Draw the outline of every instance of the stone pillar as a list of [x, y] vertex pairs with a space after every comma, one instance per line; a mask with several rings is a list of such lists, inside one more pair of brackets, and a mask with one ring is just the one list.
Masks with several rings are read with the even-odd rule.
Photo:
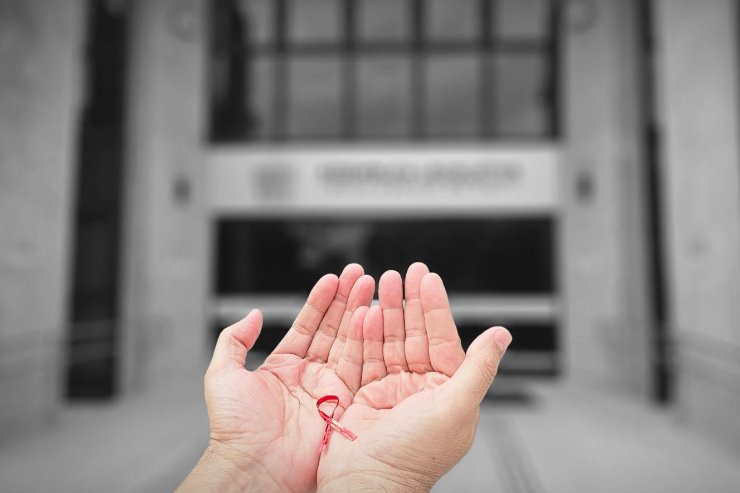
[[676, 402], [679, 413], [697, 428], [721, 438], [740, 451], [740, 283], [740, 156], [738, 152], [739, 128], [737, 3], [732, 0], [659, 0], [656, 4], [656, 30], [658, 38], [658, 70], [661, 99], [664, 158], [663, 164], [666, 236], [670, 290], [669, 314], [676, 358]]
[[55, 2], [40, 0], [0, 0], [0, 397], [0, 438], [23, 431], [50, 416], [63, 386], [63, 356], [71, 258], [69, 244], [73, 220], [73, 189], [85, 27], [85, 2], [78, 0]]
[[638, 108], [636, 44], [637, 40], [635, 2], [616, 2], [609, 0], [595, 0], [591, 2], [565, 2], [563, 17], [563, 66], [564, 136], [563, 183], [564, 221], [561, 281], [565, 298], [562, 349], [564, 354], [566, 378], [582, 384], [589, 381], [601, 386], [608, 385], [648, 398], [650, 386], [649, 352], [650, 334], [648, 321], [645, 219], [644, 175], [640, 152], [640, 132]]
[[203, 160], [204, 130], [204, 112], [205, 0], [136, 0], [131, 3], [130, 68], [127, 125], [127, 158], [125, 192], [125, 225], [123, 311], [124, 321], [121, 383], [124, 391], [139, 386], [146, 381], [166, 379], [178, 373], [202, 371], [207, 337], [204, 311], [207, 295], [206, 223], [203, 194], [206, 172]]

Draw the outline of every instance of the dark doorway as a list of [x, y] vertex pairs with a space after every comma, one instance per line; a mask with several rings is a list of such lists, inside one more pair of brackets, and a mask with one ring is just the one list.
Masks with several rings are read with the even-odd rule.
[[66, 378], [66, 394], [68, 398], [105, 398], [115, 395], [115, 388], [118, 310], [119, 254], [122, 196], [122, 175], [124, 159], [124, 129], [127, 31], [128, 25], [126, 2], [90, 0], [88, 4], [87, 40], [85, 54], [85, 95], [78, 137], [77, 198], [74, 237], [71, 313], [71, 322], [68, 334], [68, 354]]

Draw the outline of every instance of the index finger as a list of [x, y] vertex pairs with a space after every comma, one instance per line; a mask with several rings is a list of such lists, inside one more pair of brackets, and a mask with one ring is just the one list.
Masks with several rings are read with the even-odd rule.
[[315, 335], [307, 352], [307, 358], [311, 361], [326, 362], [329, 356], [330, 350], [334, 343], [343, 317], [345, 312], [351, 291], [357, 281], [364, 273], [363, 269], [359, 264], [353, 263], [346, 266], [339, 277], [338, 287], [335, 295]]
[[335, 295], [338, 285], [338, 278], [332, 274], [327, 274], [320, 279], [311, 291], [305, 304], [297, 316], [290, 329], [275, 349], [272, 354], [292, 354], [301, 358], [305, 357], [320, 323], [324, 317]]

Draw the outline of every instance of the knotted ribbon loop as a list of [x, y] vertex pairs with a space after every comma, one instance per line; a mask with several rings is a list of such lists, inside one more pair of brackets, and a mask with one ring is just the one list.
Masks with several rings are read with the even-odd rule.
[[[339, 404], [339, 400], [338, 396], [332, 395], [327, 395], [319, 398], [316, 404], [319, 415], [326, 422], [326, 426], [320, 449], [320, 454], [323, 454], [327, 448], [330, 435], [332, 430], [336, 430], [346, 438], [352, 441], [357, 439], [357, 436], [338, 422], [333, 418], [335, 411]], [[330, 414], [328, 414], [319, 407], [325, 402], [333, 402], [335, 405]]]

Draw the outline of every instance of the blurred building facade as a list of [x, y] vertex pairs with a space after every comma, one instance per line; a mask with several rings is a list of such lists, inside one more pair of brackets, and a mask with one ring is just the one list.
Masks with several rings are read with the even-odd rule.
[[738, 174], [738, 12], [734, 1], [488, 0], [252, 0], [213, 2], [186, 0], [57, 2], [0, 0], [0, 252], [0, 437], [48, 420], [61, 398], [125, 398], [145, 385], [163, 385], [176, 373], [201, 375], [213, 342], [213, 330], [256, 305], [266, 310], [266, 339], [283, 329], [316, 275], [358, 260], [374, 274], [424, 259], [447, 280], [464, 340], [491, 322], [511, 325], [517, 342], [505, 372], [511, 378], [558, 378], [579, 385], [608, 386], [667, 406], [697, 428], [736, 447], [740, 437], [740, 303], [740, 178]]

